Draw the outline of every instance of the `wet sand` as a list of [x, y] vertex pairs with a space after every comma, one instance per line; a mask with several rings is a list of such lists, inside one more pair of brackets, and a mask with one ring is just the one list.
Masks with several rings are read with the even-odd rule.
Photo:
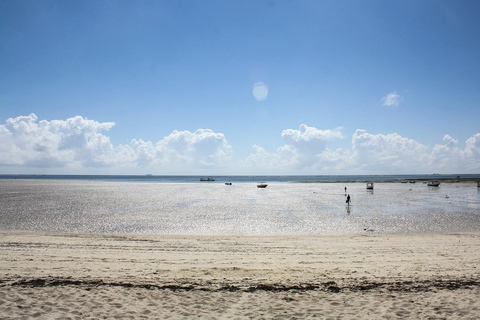
[[450, 318], [477, 319], [480, 315], [480, 233], [452, 234], [291, 237], [219, 237], [54, 234], [2, 232], [0, 243], [0, 317], [6, 319], [31, 318], [48, 319], [63, 318], [193, 318], [216, 319], [243, 318], [277, 319], [304, 318], [358, 319], [407, 318]]

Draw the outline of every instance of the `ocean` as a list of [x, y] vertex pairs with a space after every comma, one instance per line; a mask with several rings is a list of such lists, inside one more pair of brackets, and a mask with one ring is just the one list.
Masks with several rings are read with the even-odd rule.
[[[396, 234], [419, 233], [480, 232], [480, 191], [474, 179], [480, 180], [480, 175], [455, 175], [327, 176], [211, 176], [216, 181], [200, 182], [200, 176], [64, 176], [0, 175], [0, 231], [56, 232], [64, 233], [183, 235], [280, 236], [303, 236], [353, 234]], [[442, 182], [439, 187], [429, 187], [423, 182], [436, 178]], [[364, 181], [375, 181], [374, 191], [366, 190]], [[266, 189], [259, 189], [256, 185], [259, 180], [269, 183]], [[345, 203], [347, 193], [352, 198], [351, 206]]]
[[280, 182], [364, 182], [368, 181], [379, 182], [387, 182], [417, 180], [448, 179], [457, 179], [459, 176], [461, 179], [480, 180], [480, 174], [465, 174], [461, 175], [453, 174], [445, 175], [433, 174], [401, 175], [307, 175], [303, 176], [287, 175], [263, 176], [249, 176], [245, 175], [237, 176], [210, 176], [188, 175], [152, 175], [148, 174], [144, 175], [61, 175], [17, 174], [0, 174], [0, 180], [4, 179], [51, 180], [78, 180], [101, 181], [136, 182], [191, 183], [200, 182], [200, 178], [211, 178], [217, 182], [255, 182], [259, 181]]

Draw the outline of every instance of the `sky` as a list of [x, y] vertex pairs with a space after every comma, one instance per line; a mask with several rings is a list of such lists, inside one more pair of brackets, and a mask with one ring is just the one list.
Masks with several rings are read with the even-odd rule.
[[472, 0], [310, 1], [279, 0], [205, 1], [182, 0], [128, 1], [92, 1], [0, 0], [0, 173], [73, 174], [248, 175], [409, 174], [422, 173], [480, 173], [480, 2]]

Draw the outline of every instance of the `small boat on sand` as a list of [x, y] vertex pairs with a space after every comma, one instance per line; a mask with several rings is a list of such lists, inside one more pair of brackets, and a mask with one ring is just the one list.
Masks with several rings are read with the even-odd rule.
[[265, 182], [259, 182], [257, 185], [258, 188], [265, 188], [269, 185]]
[[366, 189], [369, 190], [373, 190], [374, 186], [374, 183], [372, 182], [368, 182], [366, 185]]
[[232, 183], [230, 182], [226, 182], [225, 185], [232, 185]]
[[438, 187], [440, 184], [440, 182], [436, 180], [431, 180], [433, 181], [428, 181], [427, 186], [436, 187]]

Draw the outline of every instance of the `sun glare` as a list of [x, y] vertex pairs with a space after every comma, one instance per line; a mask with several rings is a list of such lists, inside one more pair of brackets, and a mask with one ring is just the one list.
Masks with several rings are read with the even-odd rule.
[[266, 99], [268, 95], [268, 88], [266, 84], [262, 82], [257, 82], [259, 83], [255, 83], [253, 87], [252, 92], [253, 95], [257, 101], [261, 101]]

